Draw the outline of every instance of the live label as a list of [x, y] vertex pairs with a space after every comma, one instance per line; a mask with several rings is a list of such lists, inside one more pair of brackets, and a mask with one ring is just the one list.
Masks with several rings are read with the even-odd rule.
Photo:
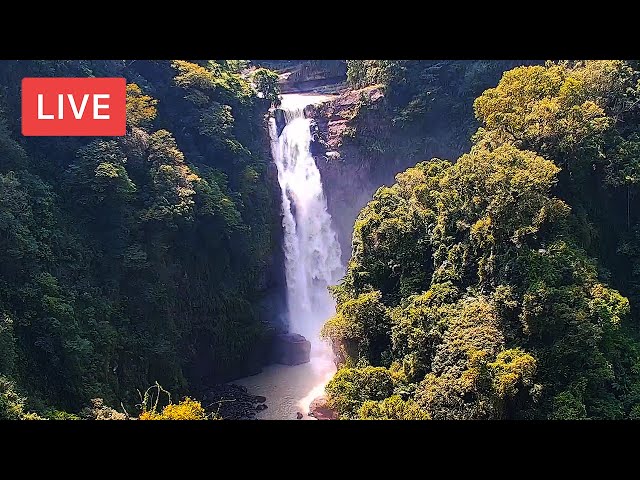
[[126, 80], [122, 78], [23, 78], [22, 83], [22, 134], [26, 136], [121, 136], [126, 134]]

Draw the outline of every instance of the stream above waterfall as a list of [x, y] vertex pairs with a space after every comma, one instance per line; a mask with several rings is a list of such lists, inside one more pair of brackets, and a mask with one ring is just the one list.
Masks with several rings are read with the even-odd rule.
[[330, 100], [337, 96], [331, 95], [301, 94], [286, 94], [281, 96], [281, 102], [278, 108], [279, 108], [285, 111], [291, 111], [300, 110], [307, 106], [322, 103]]

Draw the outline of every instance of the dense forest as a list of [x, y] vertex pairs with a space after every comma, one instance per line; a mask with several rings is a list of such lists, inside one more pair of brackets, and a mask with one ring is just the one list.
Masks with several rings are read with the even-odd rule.
[[[397, 176], [395, 185], [380, 188], [357, 218], [353, 236], [353, 251], [345, 278], [332, 290], [338, 303], [337, 314], [325, 324], [323, 334], [331, 339], [342, 366], [326, 389], [342, 419], [640, 419], [640, 344], [638, 338], [640, 287], [640, 215], [636, 208], [640, 175], [640, 74], [638, 62], [612, 61], [585, 61], [519, 67], [505, 72], [497, 86], [483, 92], [473, 104], [479, 124], [471, 149], [455, 161], [437, 159], [421, 162]], [[393, 78], [394, 70], [403, 68], [402, 62], [367, 62], [350, 67], [358, 80]]]
[[[261, 363], [257, 346], [269, 333], [260, 305], [267, 293], [279, 235], [279, 205], [269, 171], [270, 155], [264, 117], [276, 93], [273, 73], [263, 68], [248, 76], [242, 74], [246, 61], [128, 61], [0, 61], [0, 357], [0, 418], [20, 418], [27, 410], [53, 417], [89, 406], [89, 399], [100, 398], [110, 405], [132, 406], [140, 400], [138, 393], [157, 381], [175, 396], [191, 391], [205, 380], [220, 381], [249, 373]], [[20, 136], [20, 86], [22, 77], [68, 77], [123, 76], [127, 79], [127, 135], [109, 138]]]
[[[330, 289], [337, 303], [336, 314], [324, 324], [322, 335], [331, 342], [339, 370], [325, 388], [329, 404], [342, 419], [640, 419], [640, 210], [640, 65], [638, 61], [464, 61], [308, 61], [297, 75], [324, 68], [332, 79], [344, 75], [346, 91], [359, 95], [356, 105], [347, 104], [336, 160], [317, 160], [333, 207], [345, 215], [333, 222], [353, 224], [352, 248], [344, 279]], [[268, 111], [280, 103], [278, 70], [293, 68], [302, 61], [176, 60], [91, 60], [83, 61], [0, 61], [0, 419], [127, 419], [203, 419], [220, 417], [204, 410], [199, 392], [206, 386], [259, 372], [272, 334], [286, 328], [280, 190], [269, 150]], [[127, 81], [127, 131], [124, 137], [23, 137], [20, 132], [20, 85], [23, 77], [88, 77], [125, 77]], [[353, 222], [363, 183], [380, 186]], [[381, 100], [371, 101], [366, 92], [379, 91]], [[411, 165], [390, 183], [383, 179]]]

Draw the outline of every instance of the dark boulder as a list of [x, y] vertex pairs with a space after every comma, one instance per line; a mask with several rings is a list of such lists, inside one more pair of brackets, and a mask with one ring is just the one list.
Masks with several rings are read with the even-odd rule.
[[287, 365], [296, 365], [306, 363], [310, 361], [310, 354], [311, 346], [310, 342], [301, 335], [289, 333], [276, 335], [274, 339], [272, 351], [272, 362]]
[[317, 106], [313, 104], [308, 104], [310, 105], [306, 105], [303, 109], [303, 114], [305, 118], [314, 118], [317, 114]]
[[274, 114], [277, 134], [279, 137], [287, 122], [284, 110], [280, 109], [275, 109]]
[[255, 396], [247, 393], [247, 388], [243, 386], [231, 384], [219, 384], [206, 387], [201, 393], [202, 405], [207, 413], [212, 413], [224, 419], [237, 420], [252, 419], [255, 415], [256, 411], [264, 410], [266, 407], [263, 402], [267, 399], [263, 396]]

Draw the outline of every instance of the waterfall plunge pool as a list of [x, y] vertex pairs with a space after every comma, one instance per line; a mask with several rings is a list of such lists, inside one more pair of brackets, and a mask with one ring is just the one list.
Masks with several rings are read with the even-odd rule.
[[301, 420], [315, 420], [315, 418], [308, 416], [310, 403], [317, 397], [323, 395], [324, 387], [336, 371], [335, 364], [325, 355], [310, 358], [312, 360], [308, 363], [292, 366], [276, 364], [265, 366], [261, 373], [232, 382], [247, 388], [252, 395], [261, 395], [267, 398], [265, 403], [268, 408], [256, 413], [256, 420], [296, 420], [298, 411], [302, 414]]

